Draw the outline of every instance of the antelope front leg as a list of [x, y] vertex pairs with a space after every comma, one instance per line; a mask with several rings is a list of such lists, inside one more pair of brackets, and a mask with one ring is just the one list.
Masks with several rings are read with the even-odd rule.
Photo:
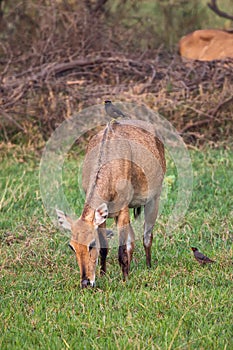
[[153, 233], [152, 233], [155, 222], [157, 217], [159, 204], [159, 196], [157, 196], [145, 205], [144, 213], [145, 213], [144, 234], [143, 239], [143, 243], [146, 255], [146, 263], [148, 267], [151, 267], [151, 249], [153, 237]]
[[130, 224], [129, 212], [129, 208], [124, 208], [126, 209], [121, 210], [118, 217], [117, 222], [119, 238], [119, 246], [118, 255], [119, 263], [122, 269], [123, 277], [124, 282], [126, 280], [128, 276], [134, 248], [134, 235], [133, 230]]
[[108, 252], [108, 243], [106, 235], [106, 222], [105, 222], [98, 227], [98, 231], [100, 247], [100, 275], [104, 275], [106, 272], [106, 260]]

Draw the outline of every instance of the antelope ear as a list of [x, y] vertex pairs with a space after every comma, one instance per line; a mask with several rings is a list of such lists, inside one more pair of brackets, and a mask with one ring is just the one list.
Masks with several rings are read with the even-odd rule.
[[101, 224], [106, 221], [108, 214], [108, 209], [106, 203], [101, 204], [98, 208], [97, 206], [97, 209], [95, 211], [95, 215], [94, 222], [95, 226], [99, 226]]
[[56, 211], [59, 223], [62, 227], [66, 229], [71, 230], [72, 220], [70, 217], [66, 216], [66, 214], [60, 210], [56, 209]]

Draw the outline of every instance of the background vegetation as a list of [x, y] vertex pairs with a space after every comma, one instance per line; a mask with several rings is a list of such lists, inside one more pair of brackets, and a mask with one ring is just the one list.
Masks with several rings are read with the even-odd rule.
[[[186, 65], [177, 54], [177, 43], [182, 36], [195, 29], [213, 27], [230, 29], [231, 21], [220, 17], [210, 10], [206, 1], [171, 0], [167, 1], [119, 1], [115, 0], [77, 1], [25, 1], [2, 1], [0, 19], [0, 72], [1, 88], [0, 111], [0, 138], [5, 141], [22, 142], [34, 142], [34, 147], [39, 148], [59, 123], [84, 107], [101, 103], [107, 98], [116, 100], [145, 103], [171, 121], [182, 134], [187, 142], [203, 143], [203, 138], [211, 142], [227, 139], [232, 132], [232, 123], [228, 123], [233, 91], [232, 76], [233, 63], [231, 59], [224, 62], [193, 62]], [[233, 0], [223, 0], [220, 5], [222, 10], [228, 12], [233, 6]]]
[[[106, 1], [0, 0], [0, 238], [0, 349], [8, 349], [168, 349], [202, 349], [229, 350], [233, 348], [232, 305], [233, 214], [232, 209], [233, 187], [232, 124], [233, 70], [232, 61], [218, 62], [183, 62], [177, 54], [177, 42], [181, 36], [195, 29], [211, 27], [230, 29], [231, 22], [216, 16], [207, 6], [207, 1], [166, 0], [162, 1], [110, 0]], [[97, 277], [96, 289], [81, 290], [79, 286], [79, 274], [74, 255], [68, 248], [69, 236], [53, 225], [43, 207], [39, 185], [39, 163], [46, 141], [59, 123], [86, 107], [103, 102], [107, 98], [114, 100], [145, 104], [171, 121], [186, 142], [192, 159], [194, 175], [193, 197], [185, 218], [173, 232], [166, 232], [166, 222], [176, 197], [177, 178], [173, 162], [168, 157], [168, 169], [165, 181], [168, 187], [167, 202], [156, 225], [153, 245], [152, 268], [147, 271], [141, 239], [137, 240], [129, 282], [123, 284], [117, 260], [117, 248], [111, 249], [108, 260], [108, 274], [103, 278]], [[76, 169], [82, 157], [85, 140], [70, 153], [64, 165], [64, 189], [68, 199], [78, 215], [82, 210], [83, 198], [78, 191]], [[189, 246], [195, 246], [217, 262], [202, 269], [194, 259]], [[220, 8], [227, 12], [233, 7], [233, 0], [223, 0]], [[133, 223], [138, 237], [142, 235], [143, 221]]]

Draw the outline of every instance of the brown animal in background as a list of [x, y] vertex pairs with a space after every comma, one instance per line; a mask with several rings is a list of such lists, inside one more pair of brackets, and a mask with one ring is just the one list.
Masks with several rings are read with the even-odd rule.
[[181, 56], [190, 59], [205, 61], [218, 60], [229, 58], [233, 58], [233, 33], [228, 32], [221, 30], [210, 29], [206, 30], [197, 30], [183, 37], [179, 42], [179, 52]]
[[151, 266], [151, 258], [152, 232], [157, 215], [162, 184], [166, 167], [163, 144], [155, 135], [154, 128], [145, 123], [137, 121], [123, 121], [108, 126], [91, 139], [85, 157], [83, 168], [83, 185], [86, 195], [86, 199], [82, 213], [78, 220], [73, 221], [58, 209], [57, 213], [60, 224], [64, 227], [72, 230], [70, 245], [75, 252], [80, 271], [81, 285], [84, 289], [87, 285], [95, 286], [95, 272], [98, 258], [100, 254], [101, 274], [106, 273], [106, 259], [108, 252], [108, 246], [106, 236], [106, 221], [107, 217], [114, 218], [117, 224], [119, 239], [118, 259], [123, 273], [124, 281], [128, 275], [134, 247], [134, 233], [130, 221], [129, 208], [137, 208], [144, 207], [145, 220], [143, 241], [146, 255], [147, 266]]

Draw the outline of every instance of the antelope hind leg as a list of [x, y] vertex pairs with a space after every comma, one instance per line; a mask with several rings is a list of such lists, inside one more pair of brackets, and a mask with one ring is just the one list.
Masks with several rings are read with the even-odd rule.
[[151, 267], [151, 249], [153, 237], [153, 233], [152, 233], [155, 222], [157, 217], [159, 204], [159, 196], [155, 197], [149, 202], [145, 205], [144, 212], [145, 216], [144, 229], [143, 243], [146, 255], [146, 263], [148, 267]]

